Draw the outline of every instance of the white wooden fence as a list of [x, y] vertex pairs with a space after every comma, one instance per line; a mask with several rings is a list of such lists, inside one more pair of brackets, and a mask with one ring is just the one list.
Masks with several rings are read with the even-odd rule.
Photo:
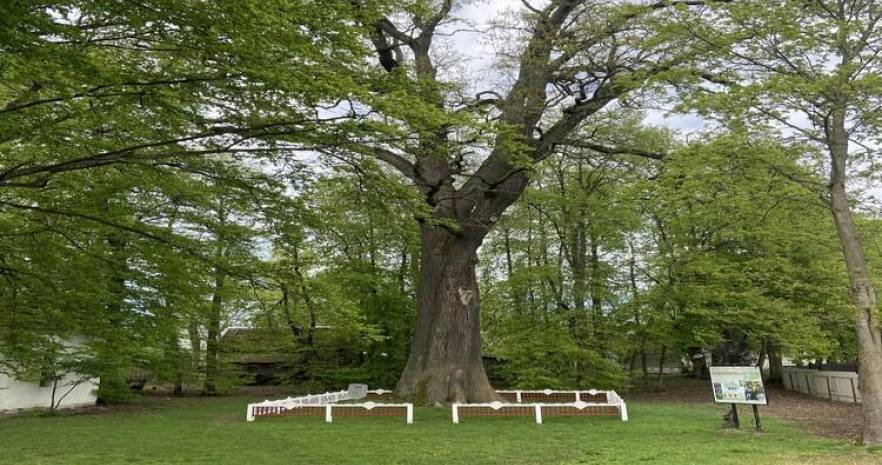
[[566, 403], [581, 402], [605, 403], [609, 402], [613, 395], [620, 400], [614, 391], [602, 391], [593, 389], [589, 390], [556, 390], [547, 389], [543, 390], [498, 390], [495, 392], [506, 401], [520, 403], [551, 403], [562, 402]]
[[[461, 418], [467, 416], [483, 417], [490, 416], [534, 416], [536, 424], [543, 424], [543, 416], [615, 416], [620, 417], [622, 421], [628, 421], [627, 405], [615, 391], [601, 391], [591, 390], [591, 396], [597, 398], [598, 394], [602, 394], [605, 402], [585, 402], [580, 399], [583, 393], [587, 395], [589, 391], [546, 391], [497, 391], [501, 394], [510, 393], [516, 394], [517, 402], [499, 402], [462, 404], [454, 403], [451, 407], [452, 421], [456, 424], [460, 423]], [[556, 394], [573, 395], [577, 400], [573, 402], [521, 402], [526, 393], [541, 394], [549, 396]]]
[[[325, 406], [325, 421], [329, 423], [333, 422], [334, 410], [343, 411], [342, 416], [350, 417], [367, 416], [395, 416], [403, 414], [408, 425], [413, 423], [413, 403], [397, 404], [390, 404], [369, 402], [353, 404], [329, 404]], [[360, 411], [365, 413], [359, 413]]]
[[[539, 425], [543, 422], [543, 415], [550, 417], [563, 416], [616, 416], [628, 422], [627, 405], [615, 391], [582, 390], [574, 391], [557, 391], [548, 389], [536, 390], [497, 391], [507, 401], [478, 404], [452, 404], [452, 421], [459, 424], [460, 417], [495, 416], [532, 416]], [[376, 403], [372, 401], [360, 403], [339, 403], [345, 401], [363, 399], [368, 396], [382, 398], [392, 395], [391, 391], [380, 389], [369, 391], [365, 385], [350, 385], [349, 389], [339, 391], [247, 404], [246, 420], [250, 422], [259, 416], [324, 416], [326, 422], [333, 422], [334, 416], [404, 416], [408, 424], [413, 423], [413, 404]]]
[[854, 372], [830, 371], [824, 371], [794, 367], [784, 367], [782, 373], [782, 381], [785, 389], [804, 393], [816, 397], [835, 401], [857, 403], [861, 402], [858, 380], [858, 374]]
[[246, 414], [246, 420], [250, 422], [259, 416], [317, 416], [324, 415], [326, 422], [333, 422], [335, 409], [339, 416], [404, 416], [408, 424], [413, 423], [413, 405], [409, 403], [405, 404], [378, 403], [372, 402], [339, 404], [340, 402], [363, 399], [369, 395], [376, 395], [383, 396], [389, 392], [381, 389], [372, 391], [368, 390], [366, 385], [360, 384], [351, 384], [347, 390], [295, 397], [290, 397], [273, 401], [267, 400], [257, 403], [248, 404]]
[[267, 400], [257, 403], [247, 405], [246, 421], [254, 421], [256, 415], [257, 416], [276, 414], [284, 410], [289, 410], [297, 407], [322, 405], [361, 398], [349, 390], [342, 390], [335, 392], [327, 392], [323, 394], [314, 394], [298, 397], [290, 397], [283, 399], [273, 401]]

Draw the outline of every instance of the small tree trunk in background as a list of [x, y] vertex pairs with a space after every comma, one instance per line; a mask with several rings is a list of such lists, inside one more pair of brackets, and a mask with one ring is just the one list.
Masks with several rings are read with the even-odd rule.
[[768, 350], [768, 345], [769, 345], [768, 341], [764, 339], [762, 343], [761, 349], [757, 361], [757, 367], [762, 371], [763, 366], [764, 366]]
[[178, 372], [174, 386], [173, 395], [177, 397], [183, 396], [184, 392], [183, 383], [183, 373]]
[[647, 354], [645, 348], [645, 335], [641, 340], [640, 348], [640, 352], [642, 372], [642, 377], [644, 386], [648, 386], [649, 384], [648, 361], [647, 358]]
[[56, 401], [57, 390], [59, 379], [59, 377], [53, 374], [53, 378], [51, 394], [50, 401], [50, 412], [54, 413], [57, 408]]
[[783, 366], [780, 350], [776, 343], [770, 341], [768, 349], [769, 369], [768, 383], [780, 384], [782, 382]]
[[402, 398], [420, 405], [430, 405], [454, 402], [483, 402], [495, 400], [497, 397], [487, 378], [482, 360], [479, 309], [479, 296], [475, 270], [479, 240], [469, 240], [461, 236], [455, 236], [444, 228], [423, 224], [420, 279], [418, 294], [418, 323], [407, 364], [396, 387], [396, 394]]
[[666, 359], [666, 355], [667, 347], [662, 344], [659, 360], [657, 379], [657, 384], [656, 388], [661, 391], [662, 387], [662, 382], [663, 376], [664, 366]]
[[309, 319], [305, 342], [308, 349], [308, 358], [317, 358], [318, 354], [315, 348], [315, 334], [317, 322], [317, 309], [313, 299], [305, 276], [302, 271], [302, 265], [300, 261], [299, 251], [296, 246], [293, 250], [294, 265], [293, 270], [298, 282], [301, 297], [307, 310]]
[[605, 349], [606, 340], [604, 331], [605, 323], [602, 306], [603, 300], [603, 294], [605, 290], [605, 284], [601, 275], [601, 267], [598, 240], [593, 233], [589, 236], [590, 242], [590, 263], [591, 285], [591, 303], [593, 326], [593, 333], [595, 337], [595, 341], [601, 351]]
[[[101, 380], [98, 392], [98, 400], [103, 403], [111, 403], [119, 400], [120, 388], [126, 385], [125, 374], [132, 366], [128, 344], [117, 329], [127, 324], [126, 298], [127, 294], [126, 280], [129, 270], [127, 260], [128, 254], [126, 250], [127, 242], [125, 237], [118, 230], [106, 235], [107, 249], [107, 262], [111, 264], [107, 285], [106, 312], [108, 331], [104, 334], [102, 348], [97, 354], [105, 368], [98, 374]], [[109, 198], [102, 205], [102, 211], [109, 212]]]
[[405, 242], [402, 246], [400, 253], [400, 260], [398, 273], [399, 289], [402, 294], [405, 294], [406, 290], [406, 286], [408, 274], [408, 252], [407, 245]]
[[219, 368], [218, 353], [218, 346], [220, 334], [220, 325], [223, 302], [222, 294], [225, 284], [225, 277], [224, 272], [215, 266], [215, 276], [214, 291], [208, 317], [207, 331], [206, 350], [205, 377], [203, 395], [216, 395]]
[[629, 377], [633, 378], [637, 363], [638, 352], [635, 350], [631, 352], [631, 354], [629, 358], [628, 371], [629, 369]]
[[184, 392], [184, 377], [189, 368], [191, 361], [180, 345], [177, 335], [173, 335], [167, 339], [167, 347], [166, 349], [173, 358], [175, 371], [175, 380], [173, 392], [173, 396], [181, 396]]
[[191, 367], [194, 372], [198, 373], [200, 369], [202, 354], [202, 345], [201, 336], [199, 332], [199, 322], [194, 316], [188, 323], [187, 329], [191, 347]]
[[640, 307], [637, 303], [639, 302], [639, 294], [636, 282], [636, 254], [633, 242], [629, 240], [629, 245], [630, 259], [628, 260], [629, 272], [629, 279], [632, 301], [634, 304], [634, 319], [637, 330], [638, 338], [639, 342], [638, 347], [634, 349], [629, 365], [629, 377], [633, 379], [638, 357], [644, 350], [645, 346], [645, 329], [642, 327]]
[[512, 282], [514, 275], [514, 265], [510, 234], [510, 229], [507, 228], [503, 231], [504, 235], [504, 241], [506, 264], [508, 286], [510, 290], [515, 312], [519, 315], [524, 314], [524, 297], [521, 291], [521, 287]]
[[692, 377], [696, 379], [702, 379], [706, 377], [707, 373], [707, 362], [704, 356], [702, 349], [698, 347], [692, 347], [687, 350], [693, 365]]

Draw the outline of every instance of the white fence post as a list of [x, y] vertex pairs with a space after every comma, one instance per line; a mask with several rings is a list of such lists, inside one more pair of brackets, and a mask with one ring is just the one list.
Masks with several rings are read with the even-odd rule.
[[325, 410], [325, 421], [330, 424], [333, 420], [332, 419], [332, 405], [326, 405]]
[[575, 400], [576, 402], [580, 402], [581, 400], [581, 391], [575, 391]]
[[246, 421], [251, 422], [255, 420], [254, 416], [253, 409], [254, 404], [248, 404], [247, 408], [246, 417]]
[[628, 416], [627, 406], [625, 402], [621, 401], [620, 407], [621, 419], [624, 422], [628, 421], [629, 417]]
[[459, 422], [459, 418], [458, 405], [459, 404], [456, 403], [452, 404], [452, 420], [454, 424], [458, 424]]
[[516, 399], [517, 403], [521, 403], [522, 402], [522, 398], [521, 391], [517, 390], [519, 391], [516, 391]]
[[412, 403], [408, 403], [406, 404], [407, 414], [406, 412], [407, 417], [406, 420], [407, 424], [412, 424], [413, 422], [413, 405]]
[[538, 424], [542, 424], [542, 419], [541, 404], [535, 404], [535, 415], [536, 423]]

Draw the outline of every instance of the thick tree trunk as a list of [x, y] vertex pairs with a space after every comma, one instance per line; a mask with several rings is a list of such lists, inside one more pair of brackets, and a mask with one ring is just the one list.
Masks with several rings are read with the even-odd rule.
[[868, 445], [882, 445], [882, 336], [879, 324], [874, 314], [876, 303], [875, 290], [870, 280], [865, 258], [858, 239], [857, 230], [852, 220], [844, 192], [836, 193], [835, 187], [832, 197], [834, 214], [840, 238], [845, 254], [850, 279], [852, 300], [856, 310], [856, 327], [859, 362], [859, 380], [864, 418], [863, 425], [863, 442]]
[[882, 445], [882, 332], [876, 316], [876, 294], [870, 276], [865, 255], [861, 243], [858, 231], [853, 219], [846, 188], [849, 133], [845, 129], [846, 111], [840, 107], [832, 112], [827, 139], [831, 157], [830, 198], [832, 212], [843, 251], [850, 282], [852, 299], [856, 312], [856, 327], [859, 364], [859, 382], [862, 399], [863, 421], [863, 444], [868, 445]]
[[856, 326], [860, 387], [864, 417], [863, 428], [863, 442], [868, 445], [882, 444], [882, 336], [879, 324], [874, 314], [876, 303], [875, 290], [870, 279], [865, 257], [860, 243], [857, 229], [852, 218], [844, 186], [833, 184], [831, 188], [832, 209], [843, 250], [850, 280], [852, 300], [856, 311]]
[[409, 358], [396, 389], [397, 396], [420, 405], [432, 405], [456, 402], [481, 402], [495, 400], [497, 397], [487, 378], [482, 360], [480, 331], [479, 298], [475, 269], [480, 238], [472, 239], [456, 236], [442, 228], [423, 224], [422, 229], [421, 267], [418, 294], [419, 316]]

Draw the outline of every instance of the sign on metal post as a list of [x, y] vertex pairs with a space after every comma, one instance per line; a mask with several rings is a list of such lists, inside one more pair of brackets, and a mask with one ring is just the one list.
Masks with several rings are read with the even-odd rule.
[[720, 403], [758, 405], [768, 405], [767, 398], [764, 388], [760, 371], [758, 367], [709, 367], [715, 402]]
[[710, 374], [715, 403], [731, 404], [736, 425], [738, 425], [736, 405], [741, 404], [752, 405], [755, 418], [755, 423], [757, 430], [762, 430], [757, 405], [768, 405], [768, 399], [763, 385], [761, 373], [759, 367], [710, 367]]

